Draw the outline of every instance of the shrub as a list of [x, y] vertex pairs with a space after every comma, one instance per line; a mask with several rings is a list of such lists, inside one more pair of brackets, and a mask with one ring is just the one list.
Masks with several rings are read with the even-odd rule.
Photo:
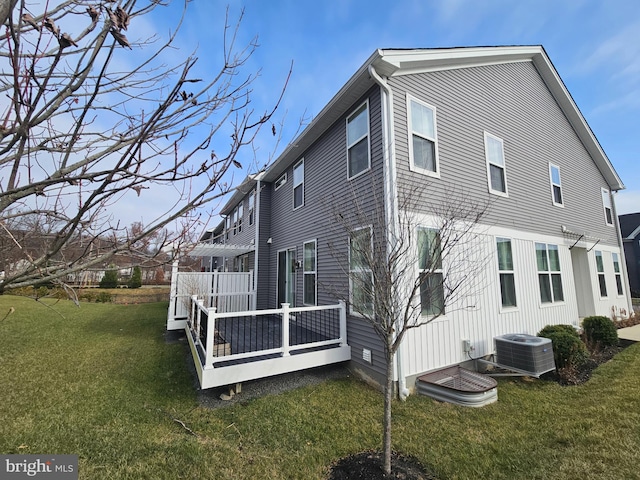
[[536, 335], [540, 337], [552, 338], [548, 336], [550, 335], [563, 332], [573, 335], [577, 338], [581, 338], [578, 332], [573, 326], [569, 325], [547, 325]]
[[[538, 336], [551, 339], [554, 353], [554, 358], [557, 370], [571, 366], [578, 366], [583, 364], [588, 358], [588, 353], [586, 347], [573, 327], [566, 325], [549, 325], [541, 330]], [[566, 327], [567, 327], [571, 328], [570, 332]]]
[[586, 340], [589, 344], [602, 347], [606, 347], [613, 346], [618, 344], [618, 339], [617, 330], [612, 320], [604, 316], [593, 316], [587, 317], [583, 320], [583, 328]]
[[96, 299], [96, 303], [109, 303], [112, 301], [112, 297], [110, 293], [106, 292], [101, 292], [97, 295]]
[[99, 286], [101, 288], [117, 288], [118, 284], [118, 273], [117, 269], [111, 267], [105, 271], [105, 274], [101, 280]]
[[132, 276], [128, 282], [128, 287], [131, 288], [140, 288], [142, 285], [142, 274], [141, 269], [138, 265], [133, 268]]

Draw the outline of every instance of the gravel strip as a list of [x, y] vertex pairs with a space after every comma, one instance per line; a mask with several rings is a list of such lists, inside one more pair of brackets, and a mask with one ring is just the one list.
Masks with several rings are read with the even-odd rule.
[[194, 380], [193, 386], [197, 391], [198, 402], [202, 407], [214, 409], [234, 405], [255, 398], [282, 393], [302, 387], [319, 384], [327, 380], [347, 378], [351, 375], [347, 367], [343, 364], [324, 366], [296, 372], [244, 382], [241, 385], [241, 393], [235, 395], [229, 400], [223, 400], [219, 397], [224, 394], [229, 394], [229, 387], [212, 388], [204, 390], [200, 389], [194, 364], [184, 331], [170, 331], [165, 333], [165, 342], [170, 343], [180, 343], [186, 346], [185, 360]]

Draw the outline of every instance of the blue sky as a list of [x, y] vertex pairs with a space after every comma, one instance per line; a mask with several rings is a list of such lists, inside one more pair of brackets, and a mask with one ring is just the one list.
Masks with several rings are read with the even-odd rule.
[[[258, 145], [265, 156], [274, 149], [281, 151], [292, 138], [301, 118], [315, 116], [376, 48], [427, 48], [460, 46], [543, 45], [574, 99], [627, 188], [616, 196], [618, 213], [640, 212], [640, 149], [638, 142], [640, 107], [640, 0], [397, 0], [393, 2], [375, 0], [307, 1], [302, 0], [238, 1], [193, 0], [190, 5], [180, 38], [180, 50], [185, 56], [197, 48], [202, 72], [215, 71], [219, 55], [226, 5], [234, 22], [243, 7], [245, 14], [240, 30], [239, 43], [247, 42], [256, 35], [260, 45], [247, 68], [261, 70], [261, 77], [254, 86], [253, 107], [258, 111], [265, 110], [275, 100], [292, 61], [294, 70], [278, 118], [284, 122], [282, 143], [276, 148], [269, 136], [263, 137]], [[153, 20], [160, 28], [168, 26], [175, 17], [165, 9], [160, 9]], [[246, 172], [238, 172], [233, 180], [240, 181]]]

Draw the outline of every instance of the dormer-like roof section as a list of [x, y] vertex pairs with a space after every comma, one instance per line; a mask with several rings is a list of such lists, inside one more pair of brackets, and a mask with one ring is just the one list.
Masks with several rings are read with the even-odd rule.
[[542, 46], [502, 46], [498, 47], [475, 47], [428, 49], [377, 49], [295, 140], [290, 144], [265, 173], [264, 181], [273, 181], [292, 163], [298, 159], [330, 126], [347, 112], [359, 98], [367, 92], [375, 83], [369, 73], [369, 66], [373, 67], [380, 76], [387, 77], [433, 71], [518, 62], [532, 62], [610, 187], [614, 191], [624, 189], [624, 185], [574, 101]]

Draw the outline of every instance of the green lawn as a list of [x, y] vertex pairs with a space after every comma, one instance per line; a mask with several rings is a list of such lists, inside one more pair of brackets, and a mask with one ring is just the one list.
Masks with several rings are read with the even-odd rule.
[[[186, 361], [186, 346], [163, 343], [167, 304], [132, 305], [84, 304], [78, 309], [65, 300], [54, 307], [58, 313], [32, 300], [6, 296], [0, 298], [0, 320], [12, 306], [16, 311], [0, 321], [0, 453], [67, 453], [80, 455], [80, 477], [86, 479], [306, 479], [323, 478], [330, 462], [344, 455], [378, 447], [381, 434], [382, 395], [355, 380], [347, 379], [253, 400], [216, 410], [199, 408]], [[640, 345], [634, 345], [597, 370], [587, 385], [566, 388], [544, 381], [500, 380], [498, 403], [477, 410], [438, 403], [425, 397], [411, 396], [407, 401], [394, 403], [394, 448], [415, 456], [445, 479], [631, 479], [640, 477]], [[198, 436], [194, 436], [173, 419], [179, 419]]]

